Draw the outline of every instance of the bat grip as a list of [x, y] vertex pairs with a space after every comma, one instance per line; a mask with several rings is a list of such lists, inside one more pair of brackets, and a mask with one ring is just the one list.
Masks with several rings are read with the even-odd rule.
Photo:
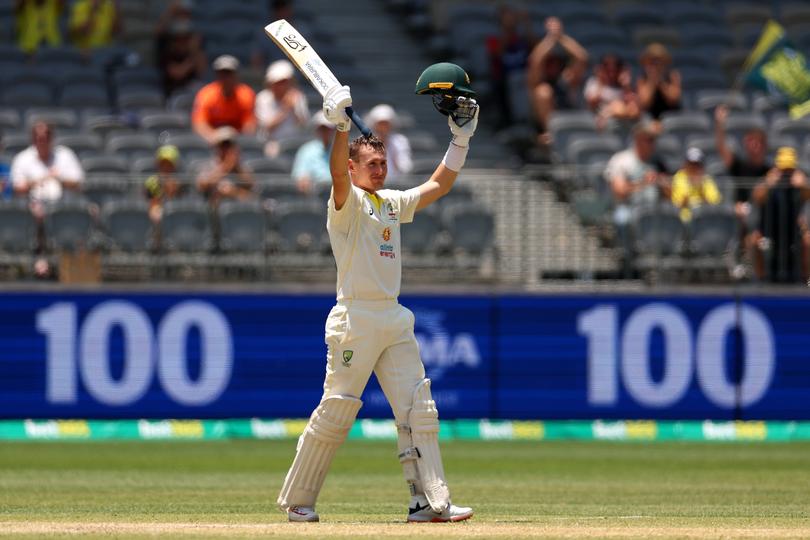
[[361, 132], [363, 136], [368, 137], [372, 136], [372, 131], [366, 125], [362, 120], [359, 115], [355, 112], [351, 106], [345, 108], [346, 113]]

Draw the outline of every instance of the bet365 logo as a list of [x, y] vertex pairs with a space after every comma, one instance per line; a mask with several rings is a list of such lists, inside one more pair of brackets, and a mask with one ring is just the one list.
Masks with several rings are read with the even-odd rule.
[[296, 36], [291, 34], [283, 37], [284, 42], [293, 50], [301, 52], [307, 48], [307, 45], [301, 43], [296, 37]]

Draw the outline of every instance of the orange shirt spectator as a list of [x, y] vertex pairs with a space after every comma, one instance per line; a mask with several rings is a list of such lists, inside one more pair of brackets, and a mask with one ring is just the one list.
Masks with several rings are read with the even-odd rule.
[[200, 89], [196, 95], [192, 113], [192, 124], [195, 131], [201, 136], [210, 142], [216, 129], [225, 126], [229, 126], [242, 133], [250, 134], [255, 132], [256, 126], [256, 121], [254, 113], [255, 93], [250, 87], [238, 81], [237, 70], [240, 62], [234, 57], [227, 54], [219, 57], [214, 61], [213, 68], [218, 76], [216, 80]]

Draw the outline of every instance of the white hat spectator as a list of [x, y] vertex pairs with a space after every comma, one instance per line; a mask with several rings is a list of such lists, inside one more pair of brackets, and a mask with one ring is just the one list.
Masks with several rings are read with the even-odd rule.
[[704, 152], [700, 148], [694, 147], [689, 147], [686, 152], [686, 161], [690, 163], [703, 164], [705, 157]]
[[379, 104], [371, 109], [367, 116], [367, 122], [372, 125], [384, 121], [391, 123], [393, 127], [399, 121], [396, 112], [390, 105], [384, 104]]
[[272, 84], [284, 80], [293, 78], [294, 74], [294, 69], [291, 63], [286, 60], [277, 60], [269, 65], [266, 72], [265, 77], [266, 82]]
[[234, 56], [225, 54], [218, 57], [213, 62], [212, 66], [215, 71], [236, 71], [239, 67], [240, 64], [238, 59]]
[[331, 129], [335, 128], [334, 124], [328, 121], [324, 114], [322, 110], [318, 110], [317, 112], [312, 115], [311, 122], [312, 126], [316, 128], [321, 127], [327, 127]]

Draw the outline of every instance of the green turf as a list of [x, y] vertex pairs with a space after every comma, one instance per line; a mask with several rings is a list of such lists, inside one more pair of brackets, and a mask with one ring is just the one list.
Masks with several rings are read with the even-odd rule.
[[[810, 443], [732, 443], [454, 442], [442, 445], [454, 501], [476, 508], [476, 524], [522, 523], [527, 537], [542, 532], [543, 527], [598, 523], [605, 526], [664, 527], [664, 531], [680, 527], [771, 527], [797, 531], [797, 538], [810, 529]], [[113, 522], [283, 523], [284, 517], [272, 505], [293, 454], [295, 442], [239, 441], [224, 442], [0, 443], [0, 522]], [[408, 498], [392, 442], [356, 442], [346, 443], [337, 456], [318, 505], [324, 533], [328, 523], [395, 523], [403, 520]], [[441, 530], [420, 530], [419, 538], [443, 538]], [[409, 538], [407, 529], [387, 537]], [[280, 537], [294, 537], [297, 532], [285, 529]]]

